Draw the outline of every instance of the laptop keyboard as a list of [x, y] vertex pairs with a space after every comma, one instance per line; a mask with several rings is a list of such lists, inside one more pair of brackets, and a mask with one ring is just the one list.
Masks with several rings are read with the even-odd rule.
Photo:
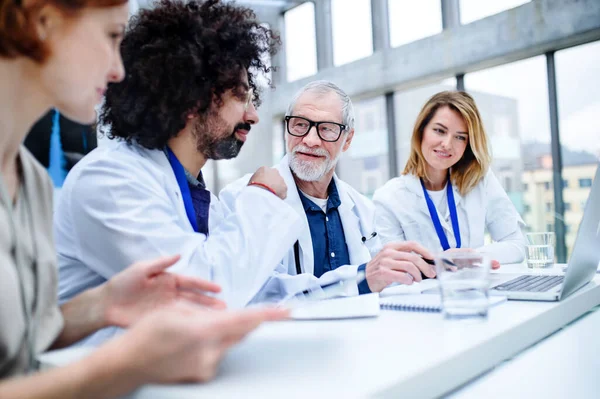
[[563, 282], [564, 276], [542, 275], [538, 276], [528, 275], [523, 275], [495, 287], [493, 289], [501, 291], [540, 292], [545, 292], [555, 287]]

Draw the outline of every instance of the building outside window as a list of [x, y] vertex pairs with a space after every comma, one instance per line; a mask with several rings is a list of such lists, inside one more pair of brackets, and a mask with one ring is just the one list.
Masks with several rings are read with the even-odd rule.
[[[550, 126], [546, 66], [546, 61], [544, 55], [466, 74], [464, 78], [465, 88], [474, 98], [478, 106], [488, 136], [493, 159], [492, 168], [519, 213], [522, 214], [529, 229], [535, 231], [545, 231], [547, 224], [554, 224], [554, 214], [544, 207], [546, 203], [550, 203], [553, 210], [552, 173], [552, 160], [550, 150]], [[529, 206], [531, 211], [524, 214], [525, 205]], [[513, 182], [510, 187], [503, 185], [508, 181]]]
[[[592, 181], [600, 159], [600, 128], [597, 122], [600, 111], [600, 95], [598, 89], [600, 85], [600, 77], [597, 66], [600, 65], [600, 41], [598, 41], [555, 52], [555, 58], [559, 124], [563, 165], [562, 178], [573, 183], [569, 186], [563, 187], [563, 201], [575, 204], [585, 203], [590, 191]], [[565, 240], [567, 248], [567, 255], [571, 252], [585, 207], [572, 206], [571, 212], [565, 215], [565, 225], [569, 227]]]

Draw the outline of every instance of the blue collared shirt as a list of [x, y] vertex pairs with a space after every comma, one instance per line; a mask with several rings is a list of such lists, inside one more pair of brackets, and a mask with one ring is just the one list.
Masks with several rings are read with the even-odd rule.
[[201, 171], [197, 179], [186, 170], [186, 179], [189, 187], [196, 218], [198, 228], [198, 232], [208, 235], [209, 231], [208, 227], [210, 203], [211, 198], [210, 193], [206, 188], [202, 173]]
[[[210, 204], [211, 197], [209, 192], [206, 188], [202, 173], [200, 170], [198, 177], [194, 177], [187, 169], [183, 168], [188, 186], [189, 188], [199, 233], [209, 234], [208, 227]], [[165, 155], [169, 158], [169, 154], [166, 147], [164, 150]]]
[[341, 266], [350, 264], [349, 254], [345, 239], [344, 231], [338, 209], [341, 203], [339, 195], [333, 179], [328, 188], [328, 196], [326, 213], [316, 204], [299, 191], [300, 196], [307, 218], [310, 230], [313, 248], [314, 262], [314, 274], [317, 278], [329, 271], [334, 270]]

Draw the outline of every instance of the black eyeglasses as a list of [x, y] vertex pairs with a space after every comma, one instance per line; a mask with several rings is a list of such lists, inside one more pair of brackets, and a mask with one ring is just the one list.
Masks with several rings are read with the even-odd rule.
[[321, 140], [328, 142], [335, 142], [340, 138], [341, 134], [348, 126], [334, 122], [323, 121], [325, 122], [315, 122], [303, 117], [293, 116], [286, 116], [285, 119], [288, 133], [293, 136], [300, 137], [307, 135], [312, 127], [315, 126], [318, 135]]

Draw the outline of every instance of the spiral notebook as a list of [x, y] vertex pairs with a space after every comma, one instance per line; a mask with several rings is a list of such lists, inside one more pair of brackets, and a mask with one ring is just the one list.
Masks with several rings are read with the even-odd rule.
[[[441, 302], [441, 297], [438, 295], [431, 295], [416, 294], [412, 295], [401, 295], [390, 297], [384, 297], [380, 298], [380, 308], [384, 310], [411, 311], [437, 313], [442, 311]], [[506, 296], [490, 296], [489, 301], [490, 307], [497, 305], [506, 301]]]

